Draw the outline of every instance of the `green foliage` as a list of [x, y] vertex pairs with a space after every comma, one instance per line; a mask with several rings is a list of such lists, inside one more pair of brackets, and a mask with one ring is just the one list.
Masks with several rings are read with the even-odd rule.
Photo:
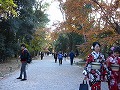
[[42, 6], [42, 8], [45, 12], [46, 11], [50, 4], [45, 2]]
[[76, 50], [76, 45], [82, 44], [84, 41], [83, 36], [76, 33], [71, 32], [73, 33], [60, 34], [58, 39], [56, 40], [54, 44], [55, 46], [55, 50], [57, 51], [70, 52], [72, 50], [76, 51], [74, 50]]
[[92, 5], [90, 4], [86, 4], [85, 7], [87, 9], [91, 9], [92, 7]]
[[19, 19], [16, 17], [14, 18], [10, 18], [9, 21], [11, 30], [15, 33], [17, 33], [20, 27], [20, 23], [21, 23]]
[[[17, 8], [17, 5], [13, 2], [13, 0], [0, 0], [0, 3], [1, 5], [0, 5], [0, 14], [4, 14], [4, 16], [2, 17], [7, 18], [8, 16], [7, 14], [12, 14], [13, 16], [17, 16], [17, 12], [15, 11], [15, 8]], [[8, 13], [6, 14], [6, 13]]]
[[67, 47], [68, 43], [67, 35], [63, 34], [59, 35], [59, 37], [55, 43], [55, 51], [58, 51], [56, 52], [61, 51], [66, 52], [67, 51]]
[[5, 50], [5, 45], [4, 40], [5, 42], [5, 38], [1, 33], [0, 36], [0, 50], [1, 52]]
[[104, 32], [98, 35], [99, 38], [103, 38], [108, 37], [114, 34], [112, 33], [114, 32], [110, 31], [108, 32]]
[[20, 24], [19, 27], [17, 34], [18, 39], [20, 36], [20, 41], [23, 42], [25, 42], [30, 43], [30, 42], [33, 38], [34, 36], [33, 35], [35, 31], [35, 29], [40, 28], [46, 27], [45, 26], [48, 21], [49, 21], [46, 14], [44, 14], [44, 12], [39, 9], [34, 10], [33, 7], [33, 6], [35, 3], [35, 1], [33, 0], [34, 1], [29, 0], [25, 0], [24, 2], [23, 0], [19, 6], [19, 8], [21, 8], [21, 6], [24, 8], [20, 9], [20, 14], [18, 19], [19, 19]]
[[44, 12], [40, 10], [36, 10], [34, 14], [35, 16], [34, 20], [35, 24], [35, 25], [38, 29], [39, 27], [43, 28], [47, 25], [45, 24], [49, 22], [49, 21], [48, 17], [47, 19], [48, 15], [44, 13]]
[[12, 57], [18, 52], [19, 48], [19, 46], [16, 40], [16, 36], [14, 32], [13, 30], [12, 32], [10, 20], [4, 20], [1, 22], [0, 23], [1, 32], [0, 30], [1, 33], [0, 38], [1, 44], [0, 42], [1, 50], [0, 48], [1, 53], [0, 54], [1, 56], [5, 55], [6, 59], [8, 57]]
[[[37, 41], [36, 39], [35, 41], [36, 36], [34, 34], [37, 29], [37, 28], [41, 28], [45, 27], [49, 20], [47, 14], [45, 14], [45, 9], [47, 8], [47, 4], [45, 5], [43, 5], [43, 10], [41, 9], [34, 10], [34, 8], [33, 8], [36, 2], [36, 0], [14, 0], [14, 2], [13, 4], [13, 0], [0, 0], [0, 5], [1, 3], [0, 10], [0, 14], [4, 14], [3, 12], [7, 13], [10, 12], [9, 18], [2, 18], [0, 22], [0, 58], [3, 59], [3, 56], [7, 58], [8, 57], [12, 57], [16, 55], [20, 50], [20, 43], [26, 43], [27, 47], [30, 51], [31, 52], [35, 51], [33, 50], [40, 50], [43, 45], [44, 41], [44, 37], [43, 38], [38, 37]], [[17, 17], [14, 17], [13, 11], [19, 14], [18, 15]], [[33, 46], [37, 46], [36, 49], [33, 48]], [[43, 36], [46, 34], [42, 32]], [[36, 43], [33, 43], [33, 39], [34, 41]], [[38, 39], [40, 38], [40, 40]], [[42, 46], [41, 44], [42, 42]]]
[[6, 43], [8, 44], [5, 49], [5, 56], [8, 57], [14, 57], [15, 55], [16, 54], [17, 54], [20, 49], [18, 44], [16, 43], [8, 42], [10, 43]]
[[40, 31], [40, 34], [39, 31], [37, 35], [36, 33], [34, 36], [34, 38], [31, 42], [31, 48], [32, 46], [35, 51], [39, 51], [43, 50], [44, 44], [46, 42], [45, 37], [46, 35], [44, 31]]

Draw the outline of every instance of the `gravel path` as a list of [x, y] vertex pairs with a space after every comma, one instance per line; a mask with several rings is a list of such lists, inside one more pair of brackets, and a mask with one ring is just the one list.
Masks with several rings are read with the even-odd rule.
[[27, 71], [28, 80], [26, 81], [21, 81], [16, 79], [19, 75], [19, 70], [16, 71], [9, 76], [5, 77], [5, 78], [0, 80], [0, 90], [78, 90], [79, 86], [79, 84], [82, 82], [83, 76], [81, 72], [84, 70], [82, 68], [75, 65], [71, 66], [69, 62], [70, 61], [67, 61], [63, 60], [63, 64], [59, 66], [59, 64], [58, 63], [54, 63], [54, 60], [52, 56], [47, 56], [46, 58], [45, 56], [43, 60], [34, 60], [29, 66], [28, 64]]

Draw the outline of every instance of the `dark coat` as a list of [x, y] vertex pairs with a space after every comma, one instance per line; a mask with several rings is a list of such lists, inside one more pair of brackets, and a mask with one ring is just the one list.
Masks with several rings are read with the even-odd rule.
[[75, 56], [76, 55], [72, 52], [70, 52], [69, 56], [72, 60]]

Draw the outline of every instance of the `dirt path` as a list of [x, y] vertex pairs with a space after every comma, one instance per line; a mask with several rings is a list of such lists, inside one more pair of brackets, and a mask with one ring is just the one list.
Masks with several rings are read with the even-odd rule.
[[[19, 76], [19, 70], [18, 70], [14, 72], [9, 76], [2, 79], [0, 79], [0, 90], [78, 90], [79, 88], [80, 82], [81, 84], [84, 77], [82, 73], [83, 69], [84, 68], [74, 65], [70, 66], [69, 60], [63, 60], [63, 64], [59, 66], [59, 64], [54, 62], [53, 56], [47, 56], [46, 58], [45, 56], [43, 60], [34, 60], [27, 68], [27, 72], [28, 80], [26, 81], [17, 80], [16, 78]], [[104, 90], [106, 90], [105, 88]]]

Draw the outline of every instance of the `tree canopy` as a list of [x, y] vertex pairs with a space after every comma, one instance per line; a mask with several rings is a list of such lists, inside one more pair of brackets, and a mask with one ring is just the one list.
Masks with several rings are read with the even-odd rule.
[[[86, 47], [91, 47], [92, 42], [97, 41], [101, 43], [103, 47], [105, 47], [109, 48], [111, 46], [115, 43], [120, 44], [120, 9], [120, 1], [118, 0], [65, 0], [67, 1], [62, 0], [58, 0], [60, 3], [60, 8], [64, 16], [64, 22], [60, 23], [57, 28], [58, 31], [58, 29], [65, 32], [75, 32], [84, 36], [84, 39], [85, 43], [83, 44], [81, 44], [81, 49], [82, 47], [84, 48], [83, 52], [89, 51], [90, 48], [86, 48], [86, 51], [85, 48]], [[103, 48], [105, 49], [107, 48]]]
[[[33, 46], [33, 42], [34, 44], [36, 43], [43, 43], [44, 39], [43, 42], [41, 39], [45, 37], [45, 31], [43, 31], [37, 32], [40, 30], [44, 29], [49, 21], [48, 16], [45, 12], [47, 7], [49, 6], [49, 4], [45, 2], [44, 4], [42, 0], [41, 1], [31, 0], [0, 0], [0, 17], [1, 15], [0, 22], [0, 55], [0, 59], [6, 59], [3, 57], [12, 57], [18, 54], [18, 52], [20, 49], [19, 47], [21, 43], [25, 43], [30, 49], [31, 52], [36, 50], [34, 47]], [[39, 34], [42, 33], [43, 37], [39, 36], [39, 39], [36, 38], [38, 38], [37, 34]], [[40, 47], [41, 48], [40, 44], [38, 45], [40, 46], [36, 46], [36, 48]], [[37, 9], [36, 7], [37, 4]], [[39, 50], [41, 49], [36, 49]]]
[[0, 17], [4, 18], [2, 17], [7, 18], [9, 18], [7, 17], [11, 15], [16, 16], [17, 14], [18, 13], [14, 10], [18, 7], [17, 6], [13, 1], [14, 0], [0, 0]]

